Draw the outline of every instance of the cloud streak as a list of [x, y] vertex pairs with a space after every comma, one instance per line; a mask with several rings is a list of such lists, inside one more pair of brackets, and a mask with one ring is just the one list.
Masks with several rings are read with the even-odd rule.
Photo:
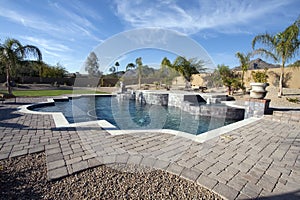
[[57, 51], [59, 52], [72, 51], [72, 49], [65, 45], [57, 43], [57, 41], [54, 42], [54, 41], [38, 38], [37, 37], [23, 36], [22, 38], [25, 40], [29, 41], [30, 43], [38, 45], [43, 48], [48, 50], [49, 51]]
[[56, 13], [57, 20], [53, 19], [48, 19], [41, 15], [36, 13], [34, 14], [28, 14], [30, 13], [20, 9], [11, 9], [1, 6], [0, 9], [0, 16], [6, 18], [11, 21], [24, 26], [25, 27], [33, 29], [47, 34], [57, 38], [68, 38], [73, 37], [78, 38], [84, 36], [90, 37], [92, 39], [99, 42], [103, 41], [92, 33], [97, 30], [93, 23], [84, 17], [82, 17], [76, 13], [66, 9], [62, 7], [58, 4], [49, 4], [52, 9], [52, 11]]
[[13, 22], [15, 22], [21, 24], [26, 27], [33, 28], [33, 29], [45, 31], [50, 32], [61, 32], [59, 27], [52, 25], [52, 24], [42, 20], [40, 17], [23, 13], [18, 12], [13, 10], [9, 10], [5, 8], [1, 7], [3, 8], [0, 8], [0, 16], [4, 17], [8, 19]]
[[204, 30], [211, 29], [215, 31], [226, 33], [241, 32], [245, 33], [249, 30], [243, 30], [238, 26], [245, 24], [247, 24], [254, 20], [258, 19], [262, 16], [271, 14], [275, 12], [283, 6], [289, 3], [289, 1], [276, 0], [268, 1], [209, 1], [205, 0], [191, 1], [188, 2], [189, 6], [182, 5], [177, 1], [141, 1], [119, 0], [115, 1], [117, 9], [116, 14], [118, 16], [133, 27], [137, 28], [146, 27], [159, 27], [173, 29], [189, 34], [193, 34]]

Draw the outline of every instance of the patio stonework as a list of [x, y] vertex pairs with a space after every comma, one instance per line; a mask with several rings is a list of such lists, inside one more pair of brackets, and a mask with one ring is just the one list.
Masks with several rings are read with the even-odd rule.
[[148, 133], [144, 131], [123, 135], [111, 135], [96, 124], [92, 125], [73, 128], [56, 128], [51, 115], [40, 115], [19, 113], [17, 108], [22, 104], [46, 101], [42, 98], [19, 98], [17, 104], [10, 104], [6, 103], [0, 105], [0, 159], [5, 159], [37, 152], [45, 151], [48, 176], [49, 180], [60, 178], [90, 168], [105, 164], [111, 166], [119, 163], [140, 165], [156, 169], [160, 169], [179, 176], [203, 186], [214, 191], [227, 199], [239, 199], [276, 196], [290, 199], [299, 197], [300, 193], [300, 112], [276, 112], [272, 115], [264, 117], [260, 120], [242, 127], [230, 132], [202, 143], [198, 143], [189, 139], [164, 133]]

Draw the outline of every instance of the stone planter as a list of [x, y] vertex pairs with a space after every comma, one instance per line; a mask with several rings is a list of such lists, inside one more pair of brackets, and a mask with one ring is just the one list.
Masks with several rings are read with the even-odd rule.
[[250, 83], [251, 88], [250, 93], [250, 97], [253, 98], [258, 99], [262, 99], [266, 96], [267, 90], [266, 92], [266, 87], [269, 85], [266, 83]]

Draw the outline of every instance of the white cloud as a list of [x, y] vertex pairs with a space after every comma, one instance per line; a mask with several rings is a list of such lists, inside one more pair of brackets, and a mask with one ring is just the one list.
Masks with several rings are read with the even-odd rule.
[[274, 13], [283, 6], [289, 3], [289, 1], [276, 0], [266, 1], [209, 1], [205, 0], [191, 1], [185, 1], [180, 4], [179, 1], [162, 1], [158, 0], [154, 1], [142, 1], [120, 0], [115, 1], [117, 8], [116, 15], [118, 16], [133, 27], [160, 27], [174, 29], [178, 30], [187, 34], [192, 34], [207, 29], [212, 29], [216, 31], [228, 33], [237, 32], [248, 32], [248, 30], [242, 30], [237, 26], [251, 23], [252, 20], [256, 20], [265, 15]]
[[[96, 30], [95, 26], [86, 18], [82, 16], [81, 16], [73, 11], [69, 10], [64, 7], [63, 7], [57, 3], [53, 3], [55, 4], [49, 4], [52, 5], [54, 7], [55, 11], [61, 15], [65, 16], [65, 19], [72, 19], [72, 23], [75, 24], [81, 24], [82, 26], [90, 28]], [[86, 9], [85, 12], [87, 12]], [[82, 10], [81, 11], [82, 13]]]
[[16, 9], [12, 9], [1, 6], [0, 9], [0, 17], [4, 17], [11, 21], [22, 25], [28, 28], [34, 29], [52, 36], [63, 39], [76, 38], [86, 36], [100, 43], [102, 40], [93, 34], [92, 30], [98, 30], [89, 20], [84, 17], [82, 17], [78, 14], [62, 7], [57, 4], [51, 4], [54, 12], [58, 14], [53, 16], [59, 17], [57, 19], [53, 18], [50, 19], [45, 17], [46, 15], [33, 14], [25, 10]]
[[35, 45], [39, 45], [38, 46], [49, 51], [63, 52], [68, 51], [72, 51], [72, 49], [65, 45], [57, 43], [57, 41], [48, 40], [40, 38], [27, 36], [20, 36], [25, 40], [26, 40]]
[[71, 23], [67, 25], [66, 26], [70, 32], [71, 32], [75, 35], [79, 33], [79, 31], [81, 35], [87, 36], [92, 39], [98, 42], [98, 43], [103, 42], [103, 40], [94, 35], [91, 31], [84, 27], [75, 23]]
[[35, 29], [44, 31], [51, 32], [55, 31], [56, 32], [60, 32], [60, 27], [58, 27], [47, 22], [42, 20], [40, 17], [33, 15], [23, 13], [12, 10], [6, 9], [2, 7], [2, 9], [0, 6], [0, 16], [4, 17], [10, 20], [11, 21], [22, 24], [23, 26]]
[[[103, 20], [102, 16], [99, 15], [99, 12], [97, 12], [93, 9], [88, 6], [87, 4], [83, 3], [81, 2], [83, 1], [73, 0], [71, 6], [76, 10], [82, 14], [89, 17], [99, 21], [99, 20]], [[83, 2], [85, 2], [84, 0]], [[82, 12], [83, 11], [85, 12]]]

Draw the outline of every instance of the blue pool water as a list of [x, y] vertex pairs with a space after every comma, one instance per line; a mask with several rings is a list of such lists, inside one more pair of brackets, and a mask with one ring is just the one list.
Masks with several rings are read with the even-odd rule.
[[206, 116], [195, 116], [176, 107], [168, 107], [153, 105], [143, 105], [134, 101], [124, 100], [120, 101], [115, 97], [108, 96], [106, 97], [86, 97], [75, 99], [70, 99], [69, 101], [55, 102], [55, 106], [37, 107], [31, 110], [46, 112], [62, 112], [70, 124], [71, 123], [75, 123], [96, 120], [106, 120], [120, 129], [171, 129], [186, 132], [197, 135], [210, 130], [239, 121], [226, 118], [222, 118]]

